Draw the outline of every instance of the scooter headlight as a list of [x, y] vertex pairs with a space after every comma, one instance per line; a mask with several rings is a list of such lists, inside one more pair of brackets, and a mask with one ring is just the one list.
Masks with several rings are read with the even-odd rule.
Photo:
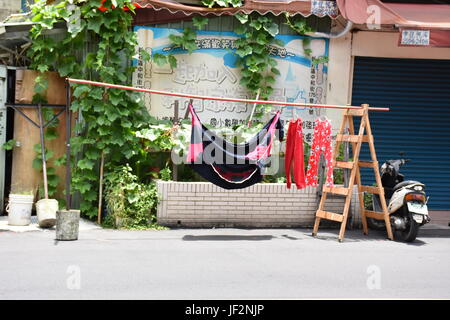
[[417, 191], [423, 191], [423, 186], [416, 185], [418, 186], [414, 186], [413, 189]]

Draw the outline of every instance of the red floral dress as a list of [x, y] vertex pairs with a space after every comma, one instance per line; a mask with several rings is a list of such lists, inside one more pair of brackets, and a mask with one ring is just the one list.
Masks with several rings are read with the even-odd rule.
[[326, 169], [327, 175], [326, 180], [326, 184], [329, 188], [333, 186], [333, 168], [332, 161], [333, 157], [332, 142], [332, 126], [330, 120], [326, 120], [316, 119], [315, 124], [313, 142], [311, 148], [310, 156], [307, 169], [306, 180], [306, 184], [313, 187], [317, 186], [318, 174], [318, 167], [321, 153], [324, 152], [326, 163]]

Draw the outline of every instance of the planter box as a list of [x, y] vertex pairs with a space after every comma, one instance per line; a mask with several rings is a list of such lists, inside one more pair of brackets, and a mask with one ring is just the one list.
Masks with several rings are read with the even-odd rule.
[[[285, 183], [260, 183], [244, 189], [232, 190], [226, 190], [207, 182], [190, 182], [158, 181], [157, 186], [160, 197], [157, 212], [157, 219], [159, 224], [172, 227], [246, 227], [250, 228], [259, 227], [275, 227], [279, 228], [302, 227], [313, 227], [316, 209], [318, 205], [317, 188], [311, 186], [301, 190], [295, 188], [287, 189]], [[351, 216], [347, 225], [351, 228], [360, 227], [359, 203], [357, 193], [357, 189], [355, 186], [351, 206]], [[344, 196], [327, 196], [326, 210], [341, 213], [344, 205]], [[336, 222], [321, 220], [321, 226], [339, 226]]]

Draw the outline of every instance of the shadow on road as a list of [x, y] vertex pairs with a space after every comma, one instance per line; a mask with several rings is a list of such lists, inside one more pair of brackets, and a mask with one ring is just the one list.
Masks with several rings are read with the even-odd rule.
[[450, 238], [450, 228], [446, 229], [420, 229], [419, 232], [418, 237], [433, 238]]
[[183, 236], [182, 240], [187, 241], [257, 241], [272, 240], [274, 237], [271, 235], [197, 235], [186, 235], [184, 236]]

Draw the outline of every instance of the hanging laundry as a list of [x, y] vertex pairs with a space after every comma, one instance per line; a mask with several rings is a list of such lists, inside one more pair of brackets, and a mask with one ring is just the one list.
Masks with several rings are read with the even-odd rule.
[[302, 125], [302, 121], [299, 117], [299, 119], [290, 121], [286, 140], [285, 165], [287, 188], [291, 188], [291, 168], [293, 165], [293, 171], [294, 181], [297, 188], [301, 189], [306, 187], [305, 179], [304, 162], [303, 140]]
[[326, 163], [326, 172], [327, 170], [326, 185], [332, 188], [333, 184], [333, 169], [332, 160], [333, 156], [332, 145], [332, 127], [331, 122], [327, 119], [322, 119], [318, 118], [315, 122], [313, 141], [311, 148], [306, 177], [306, 184], [309, 186], [317, 186], [318, 174], [318, 167], [321, 153], [323, 152], [325, 157]]
[[192, 124], [191, 141], [188, 153], [187, 161], [192, 168], [201, 176], [212, 183], [225, 189], [236, 189], [245, 188], [262, 181], [262, 169], [270, 164], [270, 156], [274, 138], [277, 132], [278, 139], [282, 142], [284, 134], [279, 112], [251, 139], [243, 144], [234, 144], [227, 141], [205, 127], [201, 122], [192, 105], [188, 105], [192, 119]]

